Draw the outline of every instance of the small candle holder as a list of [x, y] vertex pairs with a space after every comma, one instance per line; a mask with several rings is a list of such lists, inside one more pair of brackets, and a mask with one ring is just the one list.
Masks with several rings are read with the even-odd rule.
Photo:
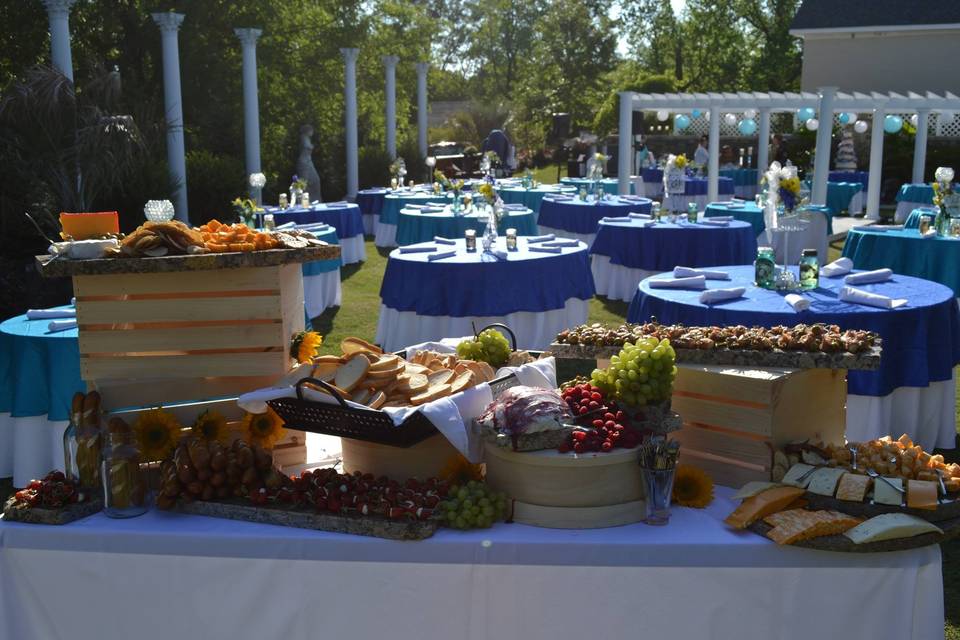
[[153, 222], [168, 222], [174, 218], [174, 208], [172, 203], [168, 200], [149, 200], [144, 206], [144, 215], [147, 220]]
[[278, 197], [278, 205], [280, 209], [285, 209], [289, 207], [288, 197], [286, 193], [280, 193]]
[[300, 197], [300, 203], [301, 207], [308, 208], [310, 205], [310, 198], [308, 192], [303, 192]]
[[268, 213], [263, 216], [263, 226], [265, 230], [270, 231], [275, 231], [276, 227], [274, 215], [272, 213]]
[[465, 238], [466, 250], [471, 253], [476, 251], [477, 247], [476, 242], [476, 230], [472, 229], [467, 229], [465, 232]]
[[517, 251], [517, 233], [516, 229], [512, 228], [508, 228], [506, 231], [506, 246], [508, 251]]

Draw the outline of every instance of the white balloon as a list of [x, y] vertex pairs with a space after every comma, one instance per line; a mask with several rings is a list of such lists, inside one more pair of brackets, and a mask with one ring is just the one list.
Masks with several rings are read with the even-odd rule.
[[858, 114], [854, 112], [848, 112], [848, 123], [853, 123], [857, 121], [858, 119]]
[[724, 114], [724, 121], [727, 125], [732, 126], [737, 123], [737, 118], [735, 114], [731, 113]]
[[861, 120], [857, 120], [854, 125], [854, 130], [858, 133], [865, 133], [868, 129], [868, 122]]
[[669, 112], [666, 110], [658, 110], [656, 116], [659, 121], [663, 122], [668, 120], [669, 118]]
[[711, 111], [707, 110], [709, 111], [705, 111], [703, 114], [704, 119], [709, 122], [711, 115]]
[[911, 115], [909, 120], [910, 120], [911, 125], [916, 128], [918, 125], [919, 121], [918, 114], [914, 114], [912, 115]]
[[807, 120], [805, 124], [808, 130], [813, 131], [817, 130], [819, 126], [819, 120], [815, 118], [810, 118], [812, 119]]
[[744, 118], [747, 119], [755, 119], [757, 115], [757, 111], [754, 109], [748, 109], [744, 111]]

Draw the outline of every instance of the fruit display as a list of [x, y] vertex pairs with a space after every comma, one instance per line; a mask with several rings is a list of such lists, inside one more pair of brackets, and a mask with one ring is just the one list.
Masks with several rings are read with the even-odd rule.
[[231, 225], [226, 225], [214, 219], [198, 228], [206, 249], [213, 253], [240, 252], [279, 248], [282, 244], [273, 234], [266, 232], [257, 232], [246, 225], [238, 223]]
[[485, 483], [470, 479], [465, 485], [454, 485], [450, 487], [445, 499], [440, 502], [437, 511], [442, 521], [449, 527], [461, 530], [483, 528], [490, 528], [494, 523], [508, 519], [508, 503], [506, 494], [494, 491]]
[[504, 335], [494, 328], [489, 328], [482, 331], [473, 338], [465, 339], [457, 345], [457, 353], [461, 358], [485, 362], [495, 368], [505, 366], [510, 358], [511, 348], [509, 343]]
[[90, 500], [92, 496], [66, 477], [62, 471], [52, 471], [41, 479], [34, 479], [23, 489], [14, 493], [12, 507], [16, 509], [30, 509], [34, 508], [57, 509], [67, 505], [86, 502]]
[[677, 373], [675, 352], [669, 340], [649, 336], [640, 339], [634, 344], [627, 342], [619, 353], [611, 358], [609, 367], [605, 369], [595, 369], [591, 375], [591, 381], [605, 393], [621, 403], [632, 406], [640, 406], [659, 403], [669, 400]]

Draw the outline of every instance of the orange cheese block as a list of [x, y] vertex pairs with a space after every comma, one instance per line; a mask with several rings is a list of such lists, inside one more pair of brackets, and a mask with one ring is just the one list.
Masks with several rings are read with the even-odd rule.
[[118, 212], [79, 213], [60, 213], [60, 220], [63, 236], [70, 236], [74, 240], [84, 240], [106, 234], [119, 233]]
[[762, 492], [743, 501], [725, 520], [728, 525], [735, 528], [744, 529], [757, 520], [771, 514], [782, 510], [805, 493], [804, 489], [795, 487], [775, 487]]
[[931, 481], [917, 480], [912, 479], [908, 481], [907, 492], [907, 506], [910, 508], [921, 509], [936, 510], [938, 505], [937, 496], [937, 483]]
[[764, 521], [774, 527], [766, 536], [778, 544], [788, 544], [826, 535], [833, 535], [841, 533], [861, 523], [861, 519], [834, 511], [808, 511], [799, 509], [776, 513], [767, 516]]

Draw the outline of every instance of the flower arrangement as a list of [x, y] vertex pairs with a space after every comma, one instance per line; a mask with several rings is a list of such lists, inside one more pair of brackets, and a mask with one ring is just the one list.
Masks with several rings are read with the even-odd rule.
[[667, 158], [664, 167], [663, 175], [664, 193], [668, 195], [672, 194], [674, 195], [684, 193], [685, 185], [683, 181], [684, 175], [684, 171], [688, 164], [685, 154], [670, 154]]
[[954, 170], [949, 167], [937, 167], [935, 174], [935, 180], [932, 185], [934, 193], [933, 204], [939, 207], [949, 204], [950, 196], [956, 195], [952, 183], [954, 176]]
[[453, 484], [465, 484], [471, 480], [478, 481], [482, 480], [483, 475], [481, 465], [470, 463], [461, 453], [456, 453], [447, 460], [444, 466], [437, 474], [439, 478]]
[[297, 174], [293, 175], [290, 187], [291, 191], [292, 190], [301, 192], [307, 189], [307, 184], [306, 180], [299, 178]]
[[439, 184], [443, 190], [448, 190], [452, 187], [450, 181], [447, 177], [443, 172], [439, 170], [434, 170], [434, 178], [435, 184]]
[[225, 444], [228, 433], [227, 420], [223, 415], [215, 411], [207, 410], [198, 416], [191, 428], [191, 434], [200, 439], [208, 441], [218, 441]]
[[257, 206], [256, 202], [249, 198], [245, 198], [237, 197], [231, 202], [238, 221], [243, 223], [250, 227], [255, 226], [255, 214], [264, 210]]
[[403, 158], [398, 156], [390, 165], [389, 170], [391, 176], [398, 179], [402, 185], [402, 180], [406, 173], [405, 162]]
[[139, 445], [142, 460], [151, 462], [165, 459], [175, 447], [180, 437], [181, 426], [174, 415], [159, 408], [143, 411], [138, 417], [133, 426], [133, 431]]
[[594, 163], [592, 164], [588, 173], [588, 178], [592, 180], [597, 181], [602, 179], [608, 158], [606, 155], [598, 152], [593, 156]]
[[761, 183], [766, 185], [767, 190], [768, 206], [772, 206], [775, 211], [777, 205], [782, 203], [786, 212], [790, 213], [796, 208], [801, 188], [801, 184], [796, 167], [791, 165], [782, 166], [776, 161], [770, 164], [769, 170], [764, 174]]
[[683, 169], [688, 165], [688, 160], [685, 154], [680, 154], [675, 156], [671, 155], [668, 159], [668, 167], [670, 163], [670, 158], [673, 158], [674, 166], [678, 169]]
[[319, 348], [323, 342], [323, 337], [319, 334], [313, 331], [302, 331], [295, 334], [291, 340], [290, 355], [299, 363], [309, 362], [317, 353]]
[[283, 421], [273, 410], [268, 408], [267, 412], [258, 414], [246, 413], [241, 423], [241, 429], [244, 435], [243, 439], [250, 443], [259, 445], [265, 449], [271, 449], [284, 435]]
[[492, 204], [496, 198], [496, 193], [494, 188], [492, 184], [488, 182], [485, 182], [477, 188], [478, 193], [486, 199], [488, 203]]
[[712, 502], [714, 497], [714, 485], [712, 480], [706, 472], [696, 467], [681, 464], [676, 467], [672, 495], [673, 502], [680, 506], [704, 509]]

